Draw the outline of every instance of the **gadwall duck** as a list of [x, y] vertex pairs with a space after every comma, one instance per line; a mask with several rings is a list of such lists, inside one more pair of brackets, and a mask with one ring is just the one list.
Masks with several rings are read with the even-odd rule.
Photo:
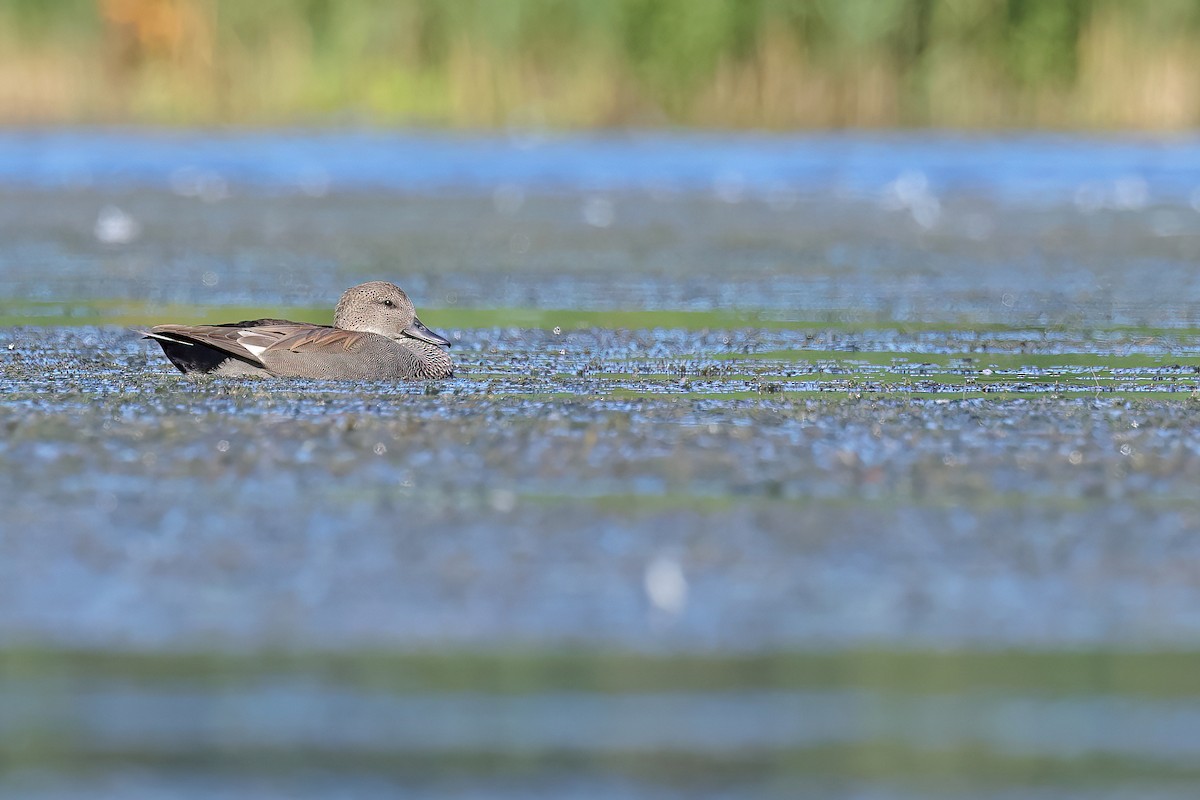
[[158, 341], [169, 360], [184, 374], [243, 375], [264, 375], [322, 379], [358, 379], [443, 378], [453, 376], [452, 359], [442, 347], [451, 343], [427, 328], [417, 318], [413, 304], [402, 289], [386, 281], [372, 281], [348, 289], [337, 302], [333, 327], [278, 319], [262, 319], [215, 325], [160, 325], [139, 332]]

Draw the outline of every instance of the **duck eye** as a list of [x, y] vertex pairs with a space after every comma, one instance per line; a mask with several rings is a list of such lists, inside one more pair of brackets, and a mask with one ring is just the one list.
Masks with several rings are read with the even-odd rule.
[[394, 306], [394, 302], [390, 299], [386, 299], [382, 301], [384, 305], [388, 307], [392, 307]]

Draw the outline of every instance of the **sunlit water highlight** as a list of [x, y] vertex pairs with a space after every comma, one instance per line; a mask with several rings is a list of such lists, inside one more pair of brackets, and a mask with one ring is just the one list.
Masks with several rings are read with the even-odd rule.
[[[372, 189], [422, 193], [445, 190], [502, 190], [511, 208], [525, 190], [595, 191], [708, 192], [730, 203], [758, 197], [785, 206], [800, 192], [879, 195], [884, 202], [932, 214], [939, 193], [984, 195], [1026, 206], [1071, 203], [1087, 208], [1141, 209], [1152, 203], [1189, 201], [1200, 186], [1200, 140], [1188, 137], [1137, 138], [1036, 135], [854, 133], [793, 135], [636, 132], [565, 136], [545, 131], [516, 129], [506, 134], [471, 134], [228, 130], [224, 133], [109, 129], [39, 130], [0, 133], [0, 178], [10, 184], [67, 188], [89, 186], [169, 188], [177, 194], [219, 201], [232, 190], [254, 189], [314, 196], [338, 191]], [[594, 207], [593, 225], [609, 216]]]

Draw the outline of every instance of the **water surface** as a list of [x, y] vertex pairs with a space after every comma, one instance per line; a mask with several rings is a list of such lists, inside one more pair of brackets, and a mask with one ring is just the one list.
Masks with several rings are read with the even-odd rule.
[[[1195, 786], [1200, 653], [1200, 425], [1199, 215], [1191, 205], [1200, 165], [1194, 142], [928, 136], [754, 137], [635, 135], [564, 139], [522, 130], [507, 136], [107, 131], [0, 134], [0, 795], [16, 797], [499, 797], [1190, 797]], [[326, 322], [340, 290], [381, 277], [405, 286], [428, 324], [453, 339], [458, 375], [448, 382], [372, 383], [184, 379], [131, 326], [280, 315]]]

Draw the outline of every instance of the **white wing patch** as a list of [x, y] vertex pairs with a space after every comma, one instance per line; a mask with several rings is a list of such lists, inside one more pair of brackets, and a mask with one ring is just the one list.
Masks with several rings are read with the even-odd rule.
[[[246, 330], [238, 333], [239, 344], [257, 358], [275, 341], [270, 338], [250, 330]], [[254, 339], [258, 343], [251, 343]]]
[[193, 343], [191, 342], [151, 331], [135, 330], [135, 332], [143, 334], [145, 337], [157, 339], [181, 345], [193, 346]]

